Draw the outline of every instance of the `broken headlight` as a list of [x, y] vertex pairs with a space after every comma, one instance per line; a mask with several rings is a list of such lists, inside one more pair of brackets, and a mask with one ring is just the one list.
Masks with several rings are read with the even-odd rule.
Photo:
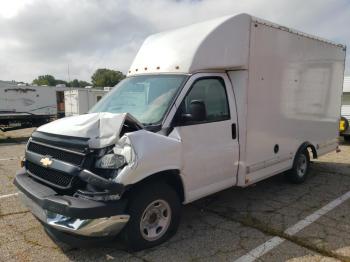
[[117, 169], [123, 167], [124, 165], [133, 163], [135, 160], [135, 153], [128, 138], [124, 136], [118, 142], [113, 149], [113, 150], [108, 152], [108, 153], [97, 160], [95, 166], [96, 168], [109, 169]]
[[124, 156], [111, 153], [112, 154], [107, 154], [100, 158], [96, 161], [95, 166], [96, 168], [109, 169], [117, 169], [121, 167], [126, 164], [125, 158]]

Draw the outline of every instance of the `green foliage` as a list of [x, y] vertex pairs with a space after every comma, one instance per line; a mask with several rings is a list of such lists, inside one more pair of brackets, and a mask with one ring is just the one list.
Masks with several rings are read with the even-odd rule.
[[84, 81], [79, 81], [79, 86], [81, 87], [92, 86], [92, 84], [88, 82]]
[[125, 78], [125, 76], [122, 72], [108, 69], [103, 68], [105, 69], [97, 69], [90, 79], [92, 79], [92, 83], [94, 87], [113, 87], [123, 79]]
[[114, 70], [106, 69], [97, 69], [91, 78], [92, 80], [92, 84], [88, 82], [76, 79], [69, 82], [63, 81], [65, 80], [56, 79], [51, 75], [42, 75], [37, 77], [39, 78], [34, 79], [32, 83], [38, 85], [56, 86], [58, 84], [64, 84], [68, 87], [84, 87], [93, 85], [95, 87], [103, 87], [107, 86], [112, 87], [126, 77], [122, 72]]
[[66, 81], [57, 79], [55, 81], [55, 85], [62, 84], [66, 85], [67, 87], [68, 85], [68, 83]]
[[39, 85], [43, 85], [54, 86], [56, 85], [56, 81], [54, 77], [51, 75], [44, 75], [40, 76], [36, 79], [33, 80], [33, 84]]
[[67, 86], [70, 87], [81, 87], [92, 86], [92, 84], [85, 81], [77, 80], [79, 79], [74, 79], [74, 80], [68, 83]]
[[72, 87], [80, 87], [79, 82], [79, 80], [77, 79], [75, 79], [69, 83], [69, 86]]
[[75, 79], [69, 83], [63, 80], [57, 79], [50, 75], [42, 75], [35, 79], [34, 79], [32, 83], [40, 86], [44, 85], [51, 86], [55, 86], [59, 84], [63, 84], [67, 86], [68, 87], [82, 87], [91, 86], [92, 84], [85, 81], [81, 81], [77, 79]]

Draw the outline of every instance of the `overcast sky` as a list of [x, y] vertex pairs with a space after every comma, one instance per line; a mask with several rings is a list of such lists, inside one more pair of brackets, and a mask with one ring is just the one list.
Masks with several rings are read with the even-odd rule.
[[[147, 35], [157, 32], [225, 15], [245, 12], [277, 23], [348, 45], [350, 41], [350, 0], [344, 0], [246, 0], [242, 1], [226, 0], [179, 1], [171, 0], [58, 0], [0, 0], [0, 79], [30, 82], [39, 75], [50, 74], [59, 79], [68, 80], [67, 69], [69, 63], [70, 79], [76, 78], [90, 81], [90, 77], [96, 68], [110, 68], [126, 73], [138, 49]], [[347, 63], [346, 73], [350, 74], [350, 63]]]

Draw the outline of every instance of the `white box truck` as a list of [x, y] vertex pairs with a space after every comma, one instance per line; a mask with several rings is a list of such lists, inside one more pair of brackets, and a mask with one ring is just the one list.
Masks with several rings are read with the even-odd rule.
[[311, 158], [316, 158], [337, 148], [337, 143], [345, 54], [344, 46], [265, 21], [245, 14], [229, 16], [150, 36], [146, 39], [133, 62], [126, 78], [90, 110], [89, 114], [65, 118], [42, 126], [35, 131], [28, 143], [22, 168], [15, 177], [15, 184], [22, 193], [24, 202], [52, 235], [69, 237], [76, 236], [114, 236], [120, 232], [127, 244], [133, 251], [157, 245], [165, 241], [175, 233], [180, 220], [181, 206], [224, 189], [235, 186], [244, 187], [282, 172], [294, 183], [302, 183], [307, 176]]
[[107, 93], [107, 91], [94, 89], [73, 89], [71, 90], [67, 90], [64, 92], [65, 110], [65, 116], [72, 116], [84, 114], [86, 113]]

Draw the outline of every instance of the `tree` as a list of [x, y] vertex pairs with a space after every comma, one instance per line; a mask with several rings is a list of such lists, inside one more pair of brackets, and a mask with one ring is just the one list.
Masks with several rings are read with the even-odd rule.
[[55, 81], [55, 85], [62, 84], [66, 85], [67, 87], [68, 85], [68, 83], [66, 81], [57, 79]]
[[72, 87], [80, 87], [79, 82], [79, 80], [77, 79], [75, 79], [69, 83], [69, 86]]
[[92, 84], [85, 81], [77, 80], [79, 79], [75, 79], [67, 84], [69, 85], [67, 86], [72, 87], [82, 87], [91, 86]]
[[91, 86], [92, 84], [85, 81], [77, 80], [79, 79], [74, 79], [73, 81], [67, 82], [63, 80], [57, 79], [50, 75], [42, 75], [32, 81], [32, 83], [40, 86], [41, 85], [55, 86], [59, 84], [63, 84], [67, 86], [68, 87], [82, 87]]
[[81, 87], [92, 86], [92, 84], [88, 82], [84, 81], [79, 81], [79, 86]]
[[39, 85], [43, 85], [54, 86], [56, 85], [56, 81], [54, 77], [51, 75], [42, 75], [40, 76], [36, 79], [33, 80], [33, 84]]
[[122, 72], [108, 69], [103, 68], [105, 69], [97, 69], [90, 79], [92, 79], [92, 83], [94, 87], [113, 87], [123, 79], [125, 78], [125, 76]]

